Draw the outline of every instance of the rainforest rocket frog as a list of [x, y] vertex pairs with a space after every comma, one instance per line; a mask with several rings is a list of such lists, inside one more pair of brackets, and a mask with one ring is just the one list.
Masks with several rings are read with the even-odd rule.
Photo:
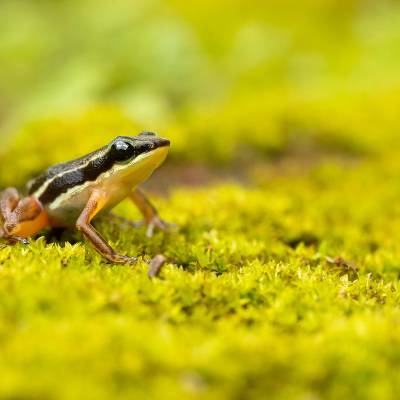
[[112, 263], [129, 264], [135, 262], [135, 258], [118, 254], [90, 223], [95, 216], [108, 212], [125, 198], [131, 198], [142, 214], [147, 225], [147, 232], [150, 237], [155, 227], [165, 231], [168, 225], [160, 219], [155, 208], [137, 186], [148, 179], [153, 172], [165, 159], [168, 153], [170, 144], [169, 140], [157, 136], [150, 132], [144, 132], [136, 136], [120, 136], [104, 147], [78, 159], [50, 167], [42, 174], [28, 183], [28, 197], [22, 198], [14, 187], [0, 192], [0, 238], [10, 243], [20, 242], [27, 243], [26, 239], [46, 227], [65, 227], [74, 226], [80, 231], [99, 253]]

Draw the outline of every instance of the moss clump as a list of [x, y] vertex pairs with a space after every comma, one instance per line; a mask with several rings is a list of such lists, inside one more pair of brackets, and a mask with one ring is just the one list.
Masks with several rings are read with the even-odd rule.
[[[397, 197], [400, 191], [395, 164], [385, 170], [373, 162], [350, 169], [327, 164], [302, 177], [256, 176], [258, 189], [245, 189], [236, 185], [174, 190], [168, 199], [158, 199], [161, 215], [180, 224], [181, 230], [170, 235], [158, 233], [152, 240], [146, 239], [143, 230], [124, 230], [105, 221], [99, 221], [99, 227], [116, 247], [125, 253], [142, 255], [141, 261], [135, 267], [109, 266], [84, 243], [68, 244], [48, 243], [41, 237], [28, 246], [3, 247], [0, 251], [0, 315], [1, 365], [0, 397], [75, 398], [85, 391], [95, 398], [160, 398], [167, 392], [171, 398], [263, 398], [267, 392], [270, 398], [364, 398], [396, 399], [400, 393], [397, 372], [399, 360], [399, 262], [400, 243], [397, 237], [400, 225]], [[146, 260], [161, 251], [171, 260], [162, 271], [160, 279], [148, 280]], [[124, 216], [137, 217], [129, 204], [122, 204], [117, 211]], [[346, 261], [334, 262], [339, 255]], [[351, 261], [357, 268], [349, 269]]]
[[[140, 256], [135, 267], [109, 266], [84, 242], [71, 243], [39, 238], [29, 246], [0, 247], [0, 320], [1, 364], [0, 397], [77, 398], [85, 391], [95, 398], [159, 398], [168, 393], [171, 398], [263, 398], [325, 398], [396, 399], [400, 393], [397, 376], [399, 300], [400, 243], [397, 239], [400, 223], [398, 206], [400, 163], [393, 145], [396, 141], [394, 111], [389, 106], [376, 123], [362, 112], [379, 101], [368, 97], [352, 97], [353, 112], [349, 115], [346, 104], [330, 98], [321, 102], [279, 96], [270, 103], [267, 121], [255, 102], [248, 109], [233, 98], [213, 116], [207, 112], [182, 115], [175, 125], [165, 126], [165, 135], [173, 141], [169, 165], [191, 162], [222, 164], [245, 169], [247, 187], [224, 183], [200, 189], [177, 188], [166, 164], [160, 171], [172, 187], [169, 198], [157, 199], [163, 218], [178, 223], [181, 231], [148, 239], [142, 230], [127, 230], [105, 220], [98, 222], [100, 231], [123, 253]], [[55, 118], [27, 125], [0, 154], [0, 185], [20, 185], [48, 165], [86, 153], [120, 134], [135, 134], [143, 128], [115, 107], [96, 107], [69, 118]], [[160, 252], [170, 259], [158, 279], [148, 280], [146, 261]], [[121, 204], [116, 211], [127, 218], [139, 218], [130, 204]], [[253, 112], [247, 136], [243, 121]], [[381, 99], [397, 97], [394, 93], [381, 94]], [[378, 125], [385, 128], [377, 141]]]

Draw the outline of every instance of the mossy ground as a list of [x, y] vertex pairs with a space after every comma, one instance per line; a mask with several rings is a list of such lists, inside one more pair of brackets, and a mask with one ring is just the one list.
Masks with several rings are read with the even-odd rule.
[[[181, 230], [169, 234], [159, 233], [149, 240], [143, 230], [127, 229], [104, 220], [98, 222], [98, 229], [123, 253], [140, 256], [140, 261], [133, 267], [108, 265], [76, 234], [71, 242], [39, 238], [27, 247], [21, 245], [0, 248], [0, 398], [80, 398], [84, 392], [86, 398], [284, 398], [303, 399], [326, 398], [395, 399], [399, 397], [400, 331], [400, 259], [399, 162], [386, 151], [387, 157], [361, 156], [314, 155], [315, 162], [288, 157], [281, 161], [252, 163], [245, 183], [216, 183], [200, 188], [184, 188], [171, 178], [169, 194], [154, 197], [163, 218], [177, 223]], [[158, 278], [151, 280], [147, 277], [147, 261], [160, 252], [170, 259]], [[132, 205], [123, 203], [116, 209], [119, 214], [132, 219], [140, 218]], [[40, 159], [27, 150], [17, 161], [33, 165]], [[16, 138], [20, 152], [33, 143]], [[30, 174], [22, 163], [14, 179]], [[168, 180], [168, 164], [162, 180]], [[82, 123], [79, 116], [73, 124]]]
[[[164, 219], [177, 223], [181, 230], [147, 239], [144, 230], [125, 229], [106, 220], [98, 221], [98, 228], [121, 253], [140, 256], [136, 266], [110, 266], [72, 231], [58, 238], [40, 235], [28, 246], [0, 246], [0, 399], [291, 399], [295, 400], [340, 399], [396, 400], [400, 398], [400, 176], [399, 70], [400, 6], [393, 0], [368, 1], [222, 0], [182, 1], [83, 0], [24, 2], [1, 0], [0, 23], [0, 189], [10, 185], [23, 189], [26, 182], [49, 165], [88, 153], [119, 134], [137, 134], [141, 129], [155, 130], [172, 140], [170, 157], [147, 185]], [[160, 252], [169, 259], [156, 280], [147, 278], [148, 260]], [[140, 218], [132, 205], [123, 202], [116, 211], [131, 220]]]

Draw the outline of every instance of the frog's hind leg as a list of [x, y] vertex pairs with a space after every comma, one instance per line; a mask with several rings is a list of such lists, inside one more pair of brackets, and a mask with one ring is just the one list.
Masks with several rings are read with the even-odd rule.
[[7, 238], [8, 242], [10, 237], [6, 227], [13, 219], [13, 212], [17, 205], [20, 200], [20, 196], [18, 192], [15, 188], [8, 188], [1, 192], [0, 193], [0, 238]]
[[18, 192], [15, 188], [8, 188], [1, 192], [0, 193], [0, 216], [2, 221], [6, 221], [12, 218], [12, 214], [18, 204], [20, 200], [20, 196]]
[[9, 188], [0, 193], [0, 238], [4, 238], [10, 243], [21, 242], [25, 244], [29, 242], [25, 238], [35, 233], [47, 224], [47, 220], [40, 204], [34, 197], [21, 198], [17, 190], [13, 188]]

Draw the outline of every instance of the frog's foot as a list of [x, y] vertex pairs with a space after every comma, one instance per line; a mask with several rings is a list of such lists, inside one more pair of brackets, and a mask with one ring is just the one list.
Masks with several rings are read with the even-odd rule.
[[109, 261], [116, 264], [132, 265], [135, 264], [137, 262], [137, 258], [136, 257], [132, 257], [116, 254], [114, 254], [110, 259], [109, 257]]
[[171, 223], [169, 223], [161, 219], [158, 215], [154, 215], [151, 219], [147, 221], [143, 221], [142, 224], [147, 226], [146, 232], [146, 236], [148, 237], [152, 237], [154, 233], [155, 229], [157, 229], [164, 232], [170, 232], [176, 229], [178, 225]]
[[6, 236], [1, 239], [5, 240], [8, 244], [13, 245], [19, 243], [23, 244], [24, 245], [29, 245], [30, 243], [31, 242], [27, 239], [22, 237], [14, 236]]

